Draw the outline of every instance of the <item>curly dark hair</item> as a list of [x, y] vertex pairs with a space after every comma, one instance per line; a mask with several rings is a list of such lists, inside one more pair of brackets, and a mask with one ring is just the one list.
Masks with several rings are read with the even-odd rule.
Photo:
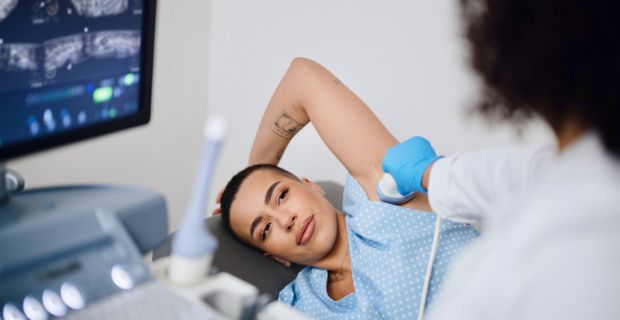
[[485, 87], [477, 109], [488, 116], [512, 119], [525, 119], [535, 113], [540, 114], [558, 133], [568, 116], [577, 119], [584, 125], [598, 131], [605, 145], [616, 157], [620, 157], [620, 127], [617, 123], [620, 119], [620, 2], [608, 0], [461, 0], [462, 15], [465, 23], [465, 35], [471, 46], [471, 63], [484, 82]]

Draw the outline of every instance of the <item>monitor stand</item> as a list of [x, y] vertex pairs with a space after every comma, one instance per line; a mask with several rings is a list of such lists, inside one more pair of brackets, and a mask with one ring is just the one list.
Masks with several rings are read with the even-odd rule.
[[23, 190], [25, 186], [24, 180], [19, 173], [13, 170], [7, 169], [5, 165], [0, 162], [0, 181], [4, 182], [0, 187], [0, 205], [8, 200], [11, 193], [19, 192]]
[[7, 202], [8, 202], [9, 197], [9, 193], [7, 189], [6, 176], [6, 168], [4, 163], [0, 162], [0, 206], [1, 206]]

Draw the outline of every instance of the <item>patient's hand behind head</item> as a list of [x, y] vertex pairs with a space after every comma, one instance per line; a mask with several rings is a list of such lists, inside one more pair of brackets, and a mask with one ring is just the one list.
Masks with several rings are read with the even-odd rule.
[[227, 186], [222, 197], [222, 214], [225, 225], [241, 240], [273, 256], [303, 265], [315, 265], [322, 260], [333, 247], [337, 238], [337, 211], [324, 196], [322, 189], [317, 185], [306, 179], [300, 179], [288, 172], [275, 166], [267, 165], [260, 165], [247, 168], [233, 177]]

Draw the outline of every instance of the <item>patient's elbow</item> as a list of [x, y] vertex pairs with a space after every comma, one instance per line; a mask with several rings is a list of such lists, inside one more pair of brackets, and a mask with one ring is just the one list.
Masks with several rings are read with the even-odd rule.
[[315, 61], [304, 57], [296, 57], [291, 61], [290, 68], [289, 66], [290, 71], [301, 73], [305, 75], [309, 75], [318, 73], [325, 69], [322, 65]]
[[318, 64], [317, 62], [311, 59], [303, 57], [295, 57], [291, 62], [291, 66], [298, 67], [305, 67]]

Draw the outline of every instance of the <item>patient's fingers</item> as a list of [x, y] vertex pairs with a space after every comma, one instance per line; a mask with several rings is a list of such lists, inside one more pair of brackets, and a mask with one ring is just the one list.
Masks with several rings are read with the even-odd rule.
[[[221, 189], [216, 197], [216, 203], [219, 204], [221, 203], [221, 199], [224, 191], [224, 189]], [[212, 213], [213, 216], [220, 215], [221, 213], [221, 207], [218, 207], [214, 209]]]
[[216, 202], [217, 204], [221, 203], [222, 193], [223, 195], [224, 189], [221, 189], [216, 198]]
[[221, 213], [221, 209], [222, 208], [218, 207], [217, 208], [213, 210], [212, 214], [213, 216], [220, 215]]

